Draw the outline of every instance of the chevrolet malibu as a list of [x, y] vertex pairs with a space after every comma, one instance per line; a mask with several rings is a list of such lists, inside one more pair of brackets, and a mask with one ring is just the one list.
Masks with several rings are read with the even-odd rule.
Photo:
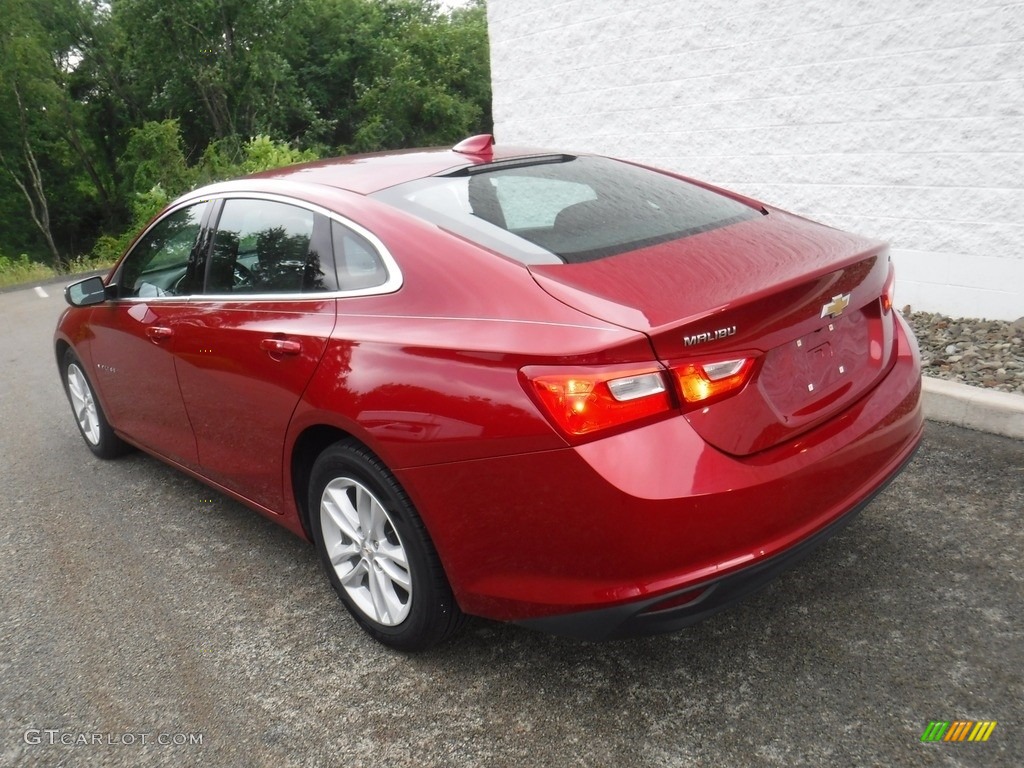
[[589, 640], [666, 631], [689, 625], [756, 589], [845, 525], [908, 462], [921, 438], [920, 367], [915, 339], [893, 305], [894, 272], [885, 244], [827, 227], [687, 177], [605, 157], [495, 147], [490, 136], [477, 136], [452, 148], [318, 161], [201, 188], [173, 202], [144, 229], [109, 274], [72, 283], [55, 336], [56, 361], [78, 426], [89, 450], [104, 459], [137, 447], [246, 504], [315, 544], [330, 582], [355, 620], [377, 641], [413, 651], [444, 641], [472, 614]]

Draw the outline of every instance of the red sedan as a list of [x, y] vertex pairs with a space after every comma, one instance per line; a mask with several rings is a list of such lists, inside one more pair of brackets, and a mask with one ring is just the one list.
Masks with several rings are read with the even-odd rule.
[[469, 613], [586, 639], [673, 630], [694, 622], [758, 587], [846, 524], [909, 460], [921, 438], [920, 369], [915, 339], [892, 305], [894, 275], [885, 244], [833, 229], [694, 180], [609, 158], [496, 147], [483, 135], [453, 148], [319, 161], [199, 189], [175, 201], [142, 232], [108, 276], [72, 283], [54, 340], [59, 369], [86, 445], [104, 459], [136, 446], [243, 502], [316, 544], [331, 583], [354, 618], [376, 639], [400, 649], [423, 649], [448, 637]]

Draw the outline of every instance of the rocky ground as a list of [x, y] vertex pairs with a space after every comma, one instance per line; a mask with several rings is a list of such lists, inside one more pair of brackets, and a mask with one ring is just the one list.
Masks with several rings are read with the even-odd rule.
[[1011, 321], [1004, 321], [964, 318], [952, 318], [938, 313], [916, 312], [907, 307], [903, 313], [914, 330], [920, 344], [923, 375], [1024, 395], [1024, 317]]

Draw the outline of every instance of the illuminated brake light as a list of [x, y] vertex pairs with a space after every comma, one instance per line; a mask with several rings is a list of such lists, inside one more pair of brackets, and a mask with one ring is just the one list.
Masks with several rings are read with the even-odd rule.
[[746, 384], [752, 373], [754, 365], [754, 358], [742, 358], [732, 360], [698, 363], [686, 363], [673, 368], [684, 402], [691, 405], [704, 404], [739, 390]]
[[521, 371], [525, 385], [558, 428], [569, 436], [583, 436], [669, 412], [674, 408], [661, 368], [654, 370], [607, 369], [593, 368], [567, 373], [551, 367], [528, 367]]
[[895, 278], [895, 270], [894, 265], [890, 264], [885, 286], [881, 295], [881, 304], [883, 313], [888, 313], [892, 308], [894, 300]]

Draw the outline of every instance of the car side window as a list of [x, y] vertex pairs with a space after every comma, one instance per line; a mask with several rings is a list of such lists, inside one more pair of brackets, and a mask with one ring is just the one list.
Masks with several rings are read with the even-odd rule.
[[338, 222], [331, 221], [334, 256], [338, 275], [339, 290], [354, 290], [380, 286], [387, 280], [387, 273], [379, 253], [366, 238]]
[[227, 199], [224, 203], [210, 252], [205, 294], [268, 294], [309, 292], [329, 290], [331, 286], [325, 281], [319, 248], [312, 247], [315, 218], [313, 211], [289, 204], [259, 199]]
[[188, 295], [193, 282], [190, 278], [197, 265], [195, 248], [207, 202], [202, 202], [171, 213], [152, 227], [133, 248], [123, 261], [118, 280], [118, 296], [148, 298], [163, 296]]

